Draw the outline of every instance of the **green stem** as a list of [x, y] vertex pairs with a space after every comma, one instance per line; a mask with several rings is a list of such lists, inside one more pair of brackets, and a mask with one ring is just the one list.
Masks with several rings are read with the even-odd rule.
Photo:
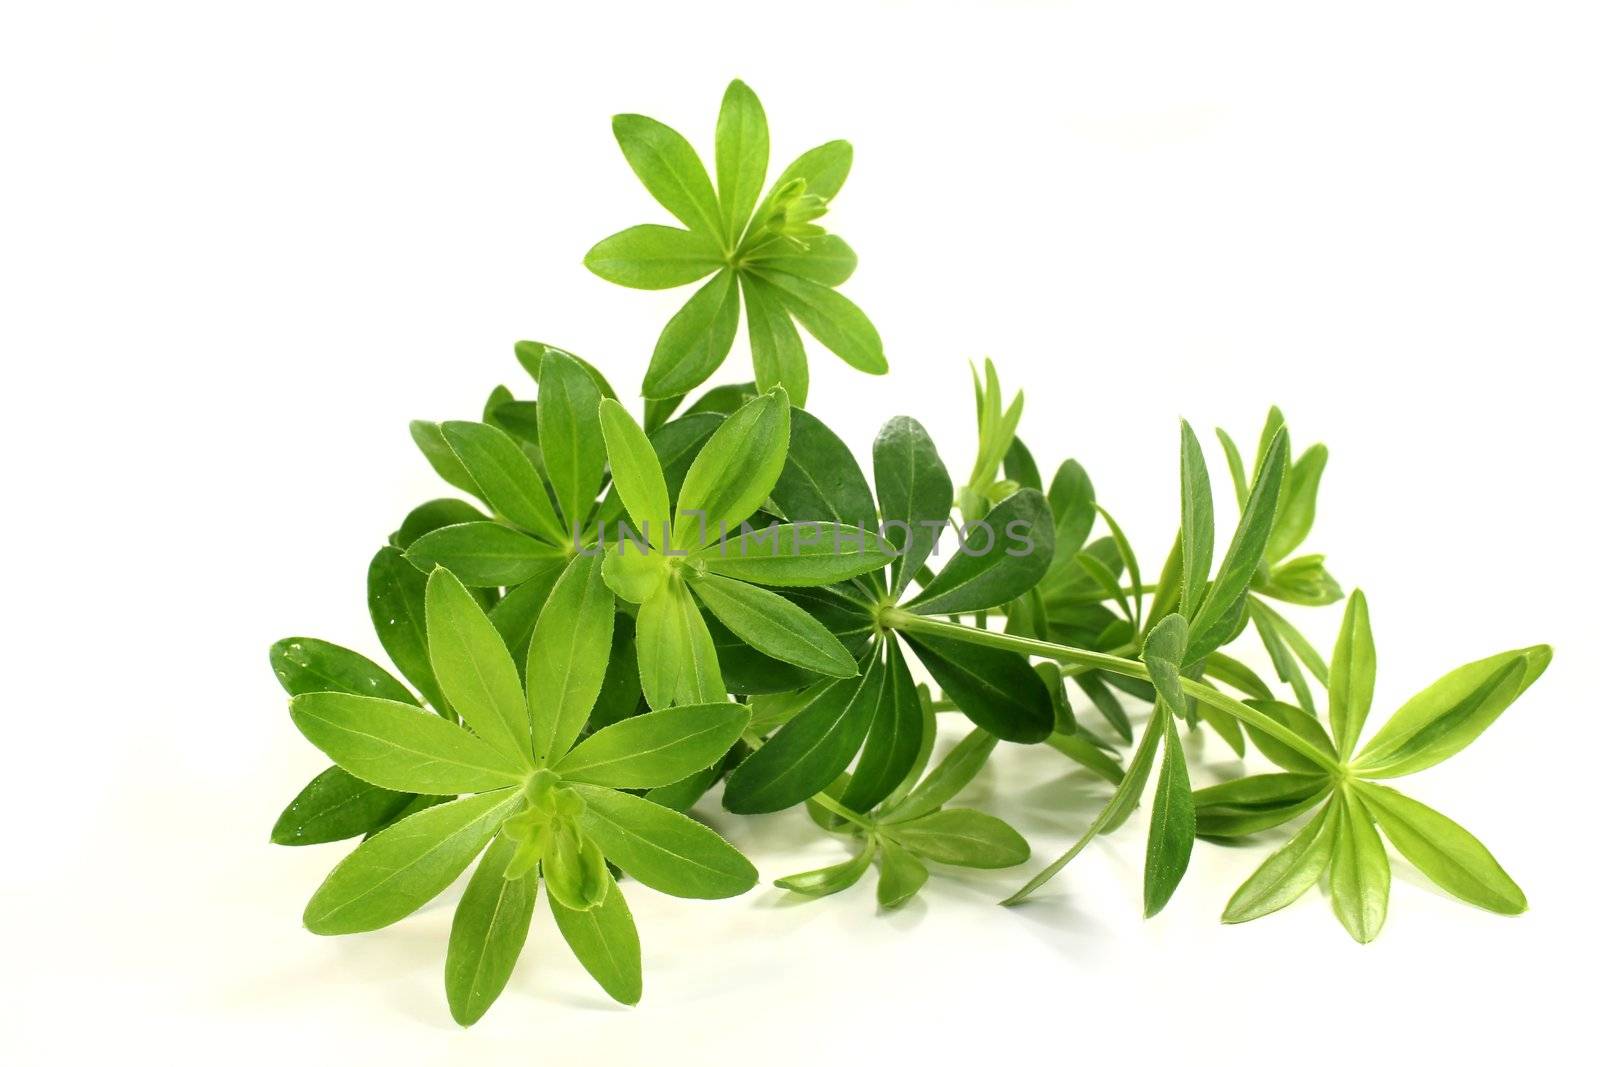
[[[1100, 670], [1148, 681], [1151, 675], [1143, 663], [1122, 656], [944, 622], [897, 609], [880, 615], [882, 624], [911, 633], [921, 633], [1051, 659], [1078, 668], [1074, 673], [1090, 670]], [[1280, 741], [1331, 773], [1340, 771], [1337, 761], [1269, 716], [1203, 683], [1185, 678], [1181, 683], [1185, 693]]]

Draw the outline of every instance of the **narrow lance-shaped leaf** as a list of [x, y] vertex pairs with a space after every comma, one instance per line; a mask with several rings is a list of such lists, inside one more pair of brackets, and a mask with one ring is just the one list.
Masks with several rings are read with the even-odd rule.
[[1377, 936], [1385, 920], [1390, 886], [1390, 870], [1383, 844], [1362, 801], [1348, 789], [1341, 791], [1330, 873], [1330, 887], [1334, 912], [1354, 939], [1362, 943], [1370, 942]]
[[959, 551], [908, 607], [921, 614], [959, 614], [999, 606], [1032, 589], [1044, 575], [1052, 558], [1054, 529], [1050, 508], [1042, 492], [1025, 488], [1009, 496], [983, 518], [967, 525]]
[[1144, 907], [1147, 918], [1159, 912], [1172, 896], [1187, 869], [1192, 851], [1196, 832], [1196, 818], [1184, 754], [1174, 724], [1172, 711], [1163, 712], [1164, 755], [1153, 798], [1145, 864]]
[[483, 1016], [505, 988], [524, 945], [535, 906], [538, 882], [534, 876], [506, 879], [505, 871], [516, 851], [516, 843], [502, 836], [493, 842], [478, 865], [454, 913], [445, 965], [445, 988], [452, 1016], [461, 1026], [471, 1025]]
[[843, 863], [783, 877], [775, 881], [776, 887], [811, 897], [821, 897], [840, 892], [856, 884], [869, 868], [876, 852], [876, 844], [870, 841], [864, 843], [859, 853]]
[[367, 590], [369, 613], [380, 642], [391, 660], [431, 706], [444, 713], [448, 708], [429, 659], [425, 618], [425, 592], [427, 578], [407, 561], [399, 550], [386, 545], [374, 557], [368, 569]]
[[663, 786], [676, 782], [718, 761], [738, 739], [751, 717], [748, 707], [734, 703], [679, 706], [625, 719], [592, 734], [554, 766], [563, 779], [617, 788], [642, 789]]
[[1222, 917], [1224, 923], [1241, 923], [1267, 915], [1292, 903], [1318, 882], [1331, 861], [1336, 830], [1333, 817], [1337, 804], [1326, 806], [1284, 846], [1270, 856], [1238, 889], [1228, 903]]
[[1390, 788], [1362, 782], [1357, 789], [1385, 835], [1401, 854], [1441, 888], [1465, 901], [1501, 914], [1519, 914], [1527, 909], [1526, 896], [1485, 847], [1473, 835], [1447, 817], [1425, 805]]
[[789, 401], [782, 388], [755, 398], [732, 414], [707, 441], [690, 467], [679, 495], [672, 538], [675, 548], [694, 549], [717, 540], [755, 512], [771, 491], [784, 466], [790, 430]]
[[762, 393], [782, 385], [796, 406], [806, 403], [809, 387], [809, 370], [802, 340], [780, 298], [770, 285], [754, 273], [741, 272], [740, 281], [745, 303], [747, 328], [757, 387]]
[[462, 719], [479, 737], [501, 752], [531, 762], [532, 752], [528, 719], [519, 674], [498, 632], [461, 582], [440, 567], [427, 578], [426, 609], [430, 660], [439, 684]]
[[532, 634], [526, 668], [526, 709], [531, 722], [534, 752], [546, 760], [559, 759], [576, 740], [594, 705], [604, 681], [611, 645], [615, 613], [613, 596], [604, 581], [599, 557], [576, 555], [553, 588]]
[[858, 672], [853, 657], [833, 634], [795, 604], [774, 593], [746, 583], [708, 573], [690, 579], [690, 587], [706, 607], [739, 638], [766, 655], [816, 673], [841, 678], [852, 677]]
[[1027, 843], [1014, 829], [998, 818], [974, 809], [941, 809], [911, 821], [896, 824], [889, 832], [895, 841], [922, 857], [944, 864], [976, 868], [995, 869], [1013, 866], [1026, 861], [1030, 853]]
[[566, 537], [539, 473], [517, 443], [503, 431], [482, 423], [453, 421], [442, 424], [444, 438], [481, 489], [485, 499], [496, 512], [514, 524], [553, 544], [562, 544]]
[[675, 578], [641, 605], [637, 618], [637, 643], [640, 678], [644, 694], [651, 707], [658, 710], [675, 704], [717, 702], [728, 694], [720, 672], [715, 646], [704, 619], [685, 585]]
[[700, 898], [720, 898], [742, 894], [757, 882], [757, 872], [747, 859], [711, 829], [679, 813], [633, 795], [599, 787], [578, 784], [573, 787], [587, 803], [581, 821], [584, 831], [598, 843], [605, 856], [643, 884], [673, 896]]
[[689, 228], [721, 240], [724, 235], [711, 182], [697, 154], [680, 133], [653, 119], [635, 114], [621, 114], [613, 118], [613, 133], [629, 164], [653, 197]]
[[729, 84], [723, 98], [716, 129], [715, 146], [718, 197], [723, 231], [730, 243], [737, 241], [749, 220], [760, 193], [768, 162], [768, 130], [765, 114], [757, 97], [744, 82], [736, 79]]
[[1182, 504], [1181, 515], [1182, 575], [1180, 610], [1186, 618], [1192, 618], [1199, 607], [1208, 582], [1213, 548], [1214, 530], [1213, 498], [1203, 453], [1191, 426], [1185, 420], [1181, 425], [1181, 470]]
[[733, 270], [724, 268], [704, 284], [667, 323], [660, 334], [643, 382], [642, 391], [647, 398], [659, 400], [678, 396], [700, 384], [719, 367], [728, 354], [737, 331], [739, 315], [739, 291]]
[[664, 534], [670, 519], [670, 507], [667, 489], [661, 466], [648, 437], [622, 406], [614, 400], [606, 399], [599, 406], [599, 419], [606, 446], [613, 481], [637, 533], [647, 538], [650, 546], [659, 552], [665, 547]]
[[952, 481], [928, 433], [916, 420], [902, 416], [885, 422], [873, 444], [873, 470], [884, 535], [901, 554], [893, 566], [893, 595], [898, 598], [935, 549], [939, 535], [949, 517], [954, 492]]
[[633, 919], [620, 890], [607, 872], [607, 882], [600, 905], [584, 910], [571, 910], [552, 898], [551, 909], [563, 937], [581, 964], [609, 996], [623, 1004], [637, 1004], [642, 992], [642, 970], [639, 941]]
[[1346, 608], [1333, 655], [1329, 681], [1328, 709], [1330, 725], [1340, 758], [1347, 759], [1354, 750], [1371, 707], [1375, 685], [1376, 659], [1366, 600], [1359, 588], [1351, 596]]
[[584, 265], [598, 276], [615, 284], [642, 290], [669, 289], [694, 282], [723, 267], [726, 260], [716, 240], [701, 232], [653, 224], [645, 224], [628, 228], [598, 242], [584, 256]]
[[590, 376], [571, 356], [551, 351], [543, 359], [539, 381], [538, 425], [545, 467], [565, 522], [565, 537], [561, 544], [571, 545], [579, 535], [603, 482], [607, 460], [599, 418], [600, 391]]

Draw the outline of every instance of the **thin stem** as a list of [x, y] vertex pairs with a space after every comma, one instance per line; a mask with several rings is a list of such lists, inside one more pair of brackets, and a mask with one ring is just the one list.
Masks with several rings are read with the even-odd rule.
[[[921, 633], [1052, 659], [1078, 668], [1074, 673], [1096, 669], [1144, 680], [1150, 680], [1149, 671], [1142, 662], [1117, 655], [959, 625], [920, 616], [901, 610], [883, 613], [882, 623], [910, 633]], [[1339, 771], [1338, 761], [1265, 714], [1203, 683], [1185, 678], [1180, 682], [1185, 693], [1271, 736], [1333, 774]]]

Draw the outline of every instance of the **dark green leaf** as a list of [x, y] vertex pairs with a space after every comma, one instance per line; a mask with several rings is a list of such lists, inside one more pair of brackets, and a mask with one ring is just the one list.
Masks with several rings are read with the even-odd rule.
[[1055, 714], [1049, 691], [1024, 657], [1011, 652], [920, 635], [914, 637], [904, 635], [918, 657], [939, 686], [975, 724], [1005, 740], [1026, 744], [1042, 742], [1053, 731]]
[[1025, 593], [1039, 582], [1049, 565], [1053, 549], [1053, 527], [1051, 513], [1044, 495], [1035, 490], [1023, 489], [1006, 498], [983, 519], [967, 525], [958, 553], [907, 607], [921, 614], [959, 614], [994, 607]]
[[838, 799], [846, 806], [856, 811], [868, 811], [890, 794], [906, 777], [916, 760], [923, 743], [923, 712], [915, 684], [897, 642], [883, 642], [884, 669], [886, 673], [863, 748], [850, 782]]
[[915, 420], [901, 415], [886, 422], [873, 443], [873, 464], [877, 496], [882, 515], [884, 537], [894, 545], [900, 556], [893, 565], [893, 595], [898, 598], [935, 548], [939, 534], [947, 522], [953, 501], [953, 484], [927, 431]]
[[442, 712], [448, 709], [429, 658], [425, 620], [425, 590], [428, 579], [407, 561], [399, 550], [386, 545], [374, 556], [368, 569], [367, 590], [369, 613], [380, 642], [391, 660], [431, 706]]
[[334, 765], [313, 778], [281, 813], [272, 830], [271, 842], [281, 845], [309, 845], [341, 840], [366, 834], [384, 825], [404, 808], [412, 798], [411, 794], [383, 789], [356, 777]]

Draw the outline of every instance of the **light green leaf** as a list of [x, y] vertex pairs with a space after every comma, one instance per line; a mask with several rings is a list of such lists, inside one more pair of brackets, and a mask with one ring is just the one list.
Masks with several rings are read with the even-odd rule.
[[548, 570], [565, 558], [563, 550], [500, 523], [483, 521], [442, 527], [419, 537], [406, 552], [406, 559], [424, 573], [443, 566], [468, 586], [494, 588], [518, 585]]
[[599, 415], [614, 484], [636, 532], [647, 538], [650, 545], [659, 552], [665, 547], [664, 533], [670, 519], [670, 506], [666, 484], [657, 455], [645, 433], [620, 404], [610, 399], [600, 402]]
[[781, 388], [757, 397], [729, 416], [706, 442], [687, 472], [679, 496], [672, 537], [674, 547], [694, 550], [717, 539], [754, 513], [769, 495], [783, 468], [789, 440], [789, 400]]
[[443, 435], [461, 462], [481, 488], [485, 500], [497, 513], [516, 525], [555, 545], [565, 544], [567, 539], [539, 474], [519, 445], [503, 431], [483, 423], [447, 422], [442, 425]]
[[1324, 445], [1318, 444], [1308, 449], [1292, 466], [1277, 519], [1268, 542], [1265, 557], [1268, 562], [1274, 563], [1284, 558], [1304, 541], [1314, 522], [1316, 502], [1320, 480], [1328, 458], [1328, 450]]
[[732, 632], [756, 650], [774, 658], [820, 674], [842, 678], [854, 677], [857, 672], [855, 660], [835, 636], [795, 604], [774, 593], [743, 582], [708, 573], [689, 579], [690, 587], [703, 604]]
[[577, 361], [563, 353], [552, 351], [543, 359], [539, 383], [538, 425], [545, 467], [566, 524], [567, 544], [575, 543], [592, 508], [604, 478], [607, 460], [598, 411], [602, 396], [593, 381]]
[[1362, 801], [1347, 789], [1342, 792], [1335, 816], [1337, 822], [1330, 872], [1330, 887], [1334, 912], [1354, 939], [1362, 943], [1370, 942], [1377, 936], [1385, 920], [1390, 884], [1390, 870], [1383, 844]]
[[974, 809], [942, 809], [914, 820], [896, 824], [889, 833], [893, 840], [922, 857], [936, 862], [958, 866], [988, 869], [1006, 868], [1025, 862], [1031, 854], [1027, 842], [1011, 827], [999, 819]]
[[867, 316], [852, 302], [834, 290], [801, 277], [776, 271], [753, 271], [777, 290], [784, 305], [808, 332], [852, 367], [870, 374], [886, 374], [888, 369], [879, 335]]
[[402, 919], [439, 894], [460, 875], [521, 801], [519, 789], [506, 789], [478, 794], [429, 808], [407, 818], [368, 839], [334, 868], [308, 903], [302, 920], [312, 933], [327, 935], [354, 933], [377, 929]]
[[880, 872], [877, 890], [878, 904], [885, 909], [894, 909], [909, 901], [924, 885], [928, 877], [928, 869], [917, 857], [891, 840], [885, 839], [880, 842]]
[[552, 898], [551, 909], [559, 929], [577, 959], [608, 995], [620, 1003], [631, 1005], [639, 1001], [642, 991], [642, 971], [639, 941], [633, 919], [620, 890], [607, 872], [608, 883], [600, 905], [586, 910], [571, 910]]
[[730, 350], [737, 331], [739, 312], [739, 292], [733, 271], [724, 268], [703, 285], [667, 323], [660, 334], [642, 385], [643, 394], [649, 399], [665, 399], [683, 394], [706, 380], [721, 364]]
[[465, 587], [449, 572], [439, 567], [426, 580], [426, 614], [430, 661], [441, 688], [462, 720], [483, 740], [503, 753], [531, 764], [532, 754], [528, 716], [518, 672], [497, 630]]
[[750, 272], [742, 272], [740, 277], [746, 308], [746, 319], [757, 388], [762, 393], [782, 385], [788, 393], [792, 403], [798, 406], [806, 402], [809, 385], [809, 370], [802, 340], [780, 298], [768, 283]]
[[621, 114], [613, 118], [613, 132], [629, 164], [653, 197], [687, 227], [720, 241], [725, 237], [710, 180], [696, 152], [679, 133], [657, 121], [641, 115]]
[[633, 795], [599, 787], [579, 784], [573, 787], [587, 803], [580, 825], [598, 844], [608, 859], [645, 885], [673, 896], [712, 899], [738, 895], [757, 884], [757, 871], [742, 854], [711, 829], [679, 813]]
[[941, 808], [956, 796], [971, 782], [986, 763], [998, 743], [999, 738], [981, 729], [974, 729], [954, 747], [928, 775], [897, 804], [886, 806], [879, 819], [882, 823], [889, 824], [914, 820]]
[[712, 573], [764, 585], [798, 587], [830, 585], [882, 569], [894, 559], [893, 547], [875, 532], [825, 521], [808, 520], [790, 524], [770, 524], [764, 529], [757, 526], [693, 553], [693, 560]]
[[653, 224], [632, 226], [599, 242], [584, 256], [584, 265], [599, 277], [619, 285], [642, 290], [668, 289], [691, 283], [725, 266], [726, 259], [717, 241], [704, 233]]
[[445, 986], [452, 1017], [465, 1027], [479, 1020], [504, 990], [525, 943], [535, 905], [538, 882], [533, 876], [507, 880], [504, 872], [516, 851], [516, 843], [502, 836], [494, 841], [481, 859], [454, 913], [445, 965]]
[[723, 98], [715, 134], [717, 186], [722, 228], [730, 243], [738, 240], [750, 218], [760, 193], [768, 163], [768, 129], [765, 115], [757, 96], [741, 81], [736, 79], [729, 84]]
[[593, 733], [553, 767], [565, 779], [616, 788], [643, 789], [672, 784], [718, 761], [738, 739], [751, 717], [748, 707], [734, 703], [679, 706], [626, 719]]
[[827, 867], [783, 877], [773, 882], [776, 887], [814, 898], [834, 894], [849, 888], [858, 882], [870, 865], [876, 849], [876, 842], [863, 842], [862, 851], [848, 861]]
[[1534, 646], [1527, 649], [1505, 652], [1455, 669], [1406, 702], [1371, 739], [1354, 762], [1353, 767], [1363, 777], [1388, 778], [1414, 773], [1454, 755], [1476, 739], [1543, 671], [1552, 657], [1548, 646]]
[[600, 558], [580, 555], [573, 558], [551, 592], [532, 634], [526, 668], [527, 713], [531, 716], [534, 751], [548, 763], [564, 755], [581, 732], [603, 684], [611, 646], [615, 612], [614, 600], [601, 574]]
[[771, 188], [775, 192], [798, 178], [806, 180], [806, 193], [818, 196], [827, 201], [836, 196], [847, 177], [853, 160], [853, 149], [848, 141], [834, 140], [806, 151], [787, 167], [774, 182]]
[[1325, 808], [1296, 833], [1287, 844], [1275, 852], [1242, 884], [1229, 901], [1221, 920], [1226, 923], [1243, 923], [1277, 911], [1298, 899], [1320, 879], [1332, 859], [1335, 830], [1329, 811], [1338, 807], [1337, 803]]
[[1442, 814], [1388, 787], [1360, 782], [1356, 788], [1385, 835], [1403, 856], [1440, 887], [1465, 901], [1501, 914], [1518, 914], [1528, 909], [1525, 894], [1475, 836]]
[[1364, 594], [1358, 589], [1351, 596], [1346, 608], [1334, 651], [1329, 679], [1329, 721], [1340, 759], [1347, 759], [1354, 750], [1371, 707], [1374, 691], [1376, 667], [1375, 648]]
[[408, 703], [337, 692], [318, 692], [299, 695], [291, 700], [291, 716], [298, 729], [337, 764], [361, 779], [391, 790], [441, 795], [488, 791], [519, 783], [527, 769], [511, 756], [505, 755], [459, 726]]
[[668, 579], [672, 570], [665, 555], [648, 551], [644, 547], [624, 539], [608, 549], [602, 564], [602, 576], [608, 587], [618, 596], [631, 603], [642, 604], [654, 597]]
[[677, 704], [713, 703], [723, 700], [728, 695], [720, 673], [714, 644], [703, 618], [684, 584], [674, 578], [641, 605], [637, 617], [637, 641], [641, 682], [645, 696], [651, 707], [658, 710]]
[[773, 242], [751, 252], [750, 261], [762, 270], [786, 273], [829, 287], [836, 287], [847, 281], [857, 267], [857, 255], [844, 240], [833, 234], [823, 234], [807, 240], [806, 249], [797, 249], [787, 242]]

